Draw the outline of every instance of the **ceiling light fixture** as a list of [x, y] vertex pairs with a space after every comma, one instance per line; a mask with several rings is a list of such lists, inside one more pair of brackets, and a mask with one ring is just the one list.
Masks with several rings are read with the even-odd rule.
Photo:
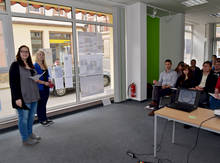
[[211, 16], [219, 18], [220, 17], [220, 13], [214, 13], [216, 14], [212, 14], [208, 15]]
[[153, 10], [152, 18], [155, 18], [158, 11], [155, 7]]
[[180, 3], [186, 6], [186, 7], [190, 7], [200, 5], [207, 3], [209, 2], [206, 0], [188, 0]]

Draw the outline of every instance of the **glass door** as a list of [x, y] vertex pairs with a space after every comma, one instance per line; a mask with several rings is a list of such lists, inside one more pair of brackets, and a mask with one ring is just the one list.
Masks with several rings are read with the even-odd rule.
[[77, 37], [78, 53], [79, 72], [80, 88], [80, 100], [81, 102], [113, 95], [113, 87], [114, 89], [113, 80], [113, 65], [114, 67], [113, 60], [113, 31], [112, 27], [103, 26], [88, 24], [77, 23], [76, 26]]
[[[23, 18], [17, 17], [13, 17], [13, 30], [14, 35], [15, 55], [18, 48], [23, 44], [27, 45], [32, 53], [32, 59], [35, 63], [35, 54], [37, 50], [42, 49], [44, 50], [47, 64], [51, 80], [52, 80], [56, 87], [50, 89], [50, 96], [47, 105], [48, 110], [63, 106], [67, 106], [76, 103], [76, 88], [73, 52], [72, 26], [71, 22], [58, 21], [41, 19]], [[24, 38], [21, 43], [20, 38]]]

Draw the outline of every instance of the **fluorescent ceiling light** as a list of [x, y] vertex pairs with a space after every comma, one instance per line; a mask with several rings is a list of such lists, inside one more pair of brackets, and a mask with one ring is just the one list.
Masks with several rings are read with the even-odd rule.
[[188, 0], [180, 3], [188, 7], [190, 7], [200, 5], [207, 3], [209, 2], [206, 0]]
[[216, 14], [211, 14], [208, 16], [213, 16], [219, 18], [220, 17], [220, 13], [214, 13]]

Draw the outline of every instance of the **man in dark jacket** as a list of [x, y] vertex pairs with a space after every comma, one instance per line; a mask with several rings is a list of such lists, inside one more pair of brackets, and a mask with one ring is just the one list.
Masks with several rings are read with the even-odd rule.
[[200, 94], [199, 106], [204, 107], [208, 104], [208, 93], [214, 93], [215, 86], [218, 78], [217, 77], [213, 72], [212, 69], [212, 65], [210, 61], [207, 61], [203, 63], [203, 67], [201, 72], [199, 74], [195, 82], [196, 82], [196, 87], [192, 88], [195, 90], [201, 91]]
[[196, 60], [194, 59], [191, 60], [191, 64], [190, 68], [192, 72], [193, 78], [194, 80], [197, 79], [198, 75], [199, 75], [201, 70], [200, 69], [200, 68], [196, 66]]

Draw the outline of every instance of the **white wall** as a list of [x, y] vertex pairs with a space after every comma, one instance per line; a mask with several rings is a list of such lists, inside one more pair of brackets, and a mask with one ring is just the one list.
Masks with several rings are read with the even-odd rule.
[[173, 63], [172, 69], [173, 68], [174, 69], [175, 68], [179, 61], [183, 61], [184, 51], [184, 32], [185, 24], [184, 15], [182, 14], [175, 14], [177, 15], [167, 16], [160, 18], [160, 72], [164, 70], [164, 61], [167, 59], [171, 59]]
[[136, 100], [141, 101], [146, 99], [146, 46], [146, 4], [139, 2], [135, 3], [126, 7], [126, 58], [127, 56], [126, 60], [127, 84], [127, 88], [133, 81], [136, 85], [136, 91], [137, 95]]

